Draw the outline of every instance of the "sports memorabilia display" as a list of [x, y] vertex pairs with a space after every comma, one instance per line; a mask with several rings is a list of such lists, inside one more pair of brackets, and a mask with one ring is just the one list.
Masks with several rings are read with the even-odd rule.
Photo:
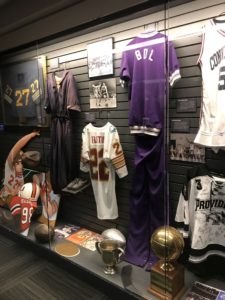
[[128, 174], [123, 152], [117, 129], [109, 121], [102, 127], [95, 127], [90, 123], [84, 127], [82, 134], [82, 141], [81, 162], [80, 167], [82, 171], [87, 172], [89, 171], [97, 207], [97, 215], [99, 219], [116, 219], [118, 216], [118, 210], [115, 189], [115, 172], [121, 178], [126, 176]]
[[13, 217], [16, 219], [16, 227], [17, 225], [16, 231], [17, 231], [21, 234], [27, 236], [29, 231], [30, 224], [32, 215], [37, 206], [37, 200], [39, 196], [40, 192], [40, 189], [38, 185], [34, 183], [25, 183], [21, 188], [17, 196], [12, 197], [12, 198], [9, 204], [9, 208]]
[[130, 221], [125, 258], [129, 262], [143, 267], [148, 262], [150, 266], [155, 260], [155, 256], [151, 251], [149, 243], [150, 238], [154, 230], [159, 227], [164, 225], [166, 213], [167, 201], [165, 193], [165, 158], [164, 123], [164, 111], [166, 107], [166, 102], [168, 98], [169, 85], [173, 86], [174, 82], [180, 78], [179, 66], [174, 47], [171, 41], [169, 41], [167, 36], [155, 31], [144, 33], [135, 38], [126, 46], [122, 56], [122, 60], [120, 70], [120, 76], [121, 80], [128, 81], [129, 95], [129, 120], [130, 132], [135, 135], [135, 145], [134, 170], [130, 196]]
[[80, 108], [78, 94], [74, 77], [70, 71], [65, 70], [60, 78], [54, 73], [49, 74], [47, 79], [46, 98], [45, 108], [47, 113], [51, 114], [51, 149], [50, 168], [51, 182], [54, 193], [58, 194], [72, 179], [72, 150], [71, 145], [72, 141], [71, 132], [71, 118], [70, 111], [76, 111], [80, 112]]
[[151, 247], [156, 255], [159, 259], [159, 261], [155, 263], [151, 269], [151, 277], [150, 286], [148, 290], [152, 293], [157, 296], [161, 299], [180, 299], [182, 295], [185, 291], [184, 284], [184, 267], [177, 262], [177, 260], [180, 256], [183, 251], [184, 246], [184, 242], [182, 234], [175, 228], [171, 226], [161, 226], [154, 231], [150, 241]]
[[50, 172], [48, 171], [47, 173], [41, 172], [43, 173], [34, 174], [33, 177], [33, 182], [39, 185], [41, 189], [40, 194], [41, 201], [42, 205], [42, 213], [40, 217], [38, 219], [39, 222], [45, 224], [54, 229], [57, 218], [60, 199], [61, 198], [60, 194], [55, 194], [53, 191], [50, 180]]
[[194, 142], [209, 147], [225, 147], [225, 113], [223, 107], [224, 107], [225, 89], [225, 67], [224, 58], [225, 36], [225, 22], [220, 22], [215, 19], [211, 19], [205, 26], [203, 30], [201, 51], [198, 60], [198, 64], [200, 65], [202, 73], [203, 91], [203, 95], [200, 120], [200, 127]]
[[58, 244], [56, 244], [54, 248], [55, 252], [63, 256], [68, 257], [72, 257], [77, 256], [80, 252], [80, 251], [79, 247], [78, 247], [72, 243], [67, 241], [68, 242], [62, 242]]
[[190, 241], [190, 250], [189, 261], [195, 263], [199, 263], [204, 261], [212, 255], [215, 255], [225, 257], [225, 242], [224, 238], [225, 232], [225, 177], [213, 175], [210, 172], [204, 165], [191, 169], [188, 173], [186, 182], [183, 187], [182, 191], [179, 198], [179, 202], [177, 208], [175, 220], [177, 224], [176, 227], [182, 232], [184, 237], [189, 237]]
[[40, 126], [46, 126], [47, 124], [46, 116], [44, 108], [44, 92], [45, 94], [44, 84], [46, 73], [46, 67], [45, 56], [38, 57], [40, 58], [23, 61], [1, 66], [1, 79], [3, 103], [3, 111], [4, 123], [8, 125], [17, 125]]
[[14, 196], [18, 195], [19, 190], [20, 190], [24, 183], [23, 166], [22, 162], [24, 157], [24, 153], [22, 152], [22, 148], [25, 147], [28, 142], [33, 138], [39, 135], [39, 133], [37, 132], [33, 132], [24, 136], [19, 140], [16, 143], [11, 149], [5, 162], [4, 178], [3, 182], [3, 186], [1, 190], [0, 191], [0, 206], [3, 206], [7, 204], [11, 201], [11, 197]]
[[[129, 120], [130, 132], [135, 134], [142, 133], [153, 136], [158, 136], [160, 132], [163, 128], [165, 101], [167, 94], [167, 82], [172, 86], [176, 80], [180, 78], [179, 64], [178, 63], [175, 50], [171, 41], [168, 41], [167, 35], [154, 31], [149, 33], [142, 33], [131, 41], [125, 48], [122, 54], [122, 59], [120, 69], [120, 76], [121, 80], [128, 81], [129, 93], [128, 97], [129, 103]], [[168, 71], [167, 69], [166, 60], [168, 60]]]
[[38, 224], [35, 229], [34, 232], [35, 238], [41, 243], [47, 243], [53, 240], [54, 236], [54, 229], [46, 224]]
[[122, 232], [115, 228], [111, 228], [104, 230], [101, 234], [102, 238], [104, 239], [108, 239], [115, 240], [119, 243], [120, 247], [125, 247], [126, 243], [126, 239]]
[[108, 275], [114, 275], [116, 272], [116, 268], [115, 270], [116, 264], [120, 262], [120, 258], [124, 253], [124, 249], [120, 247], [120, 243], [117, 241], [116, 240], [104, 239], [104, 240], [96, 242], [96, 248], [100, 255], [101, 255], [104, 265], [104, 273]]

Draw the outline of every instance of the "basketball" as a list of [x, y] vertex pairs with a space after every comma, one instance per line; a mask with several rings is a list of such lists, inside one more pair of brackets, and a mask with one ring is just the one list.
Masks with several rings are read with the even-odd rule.
[[46, 243], [53, 240], [54, 236], [54, 229], [52, 227], [45, 224], [39, 224], [35, 229], [34, 233], [36, 240], [40, 242], [41, 243]]

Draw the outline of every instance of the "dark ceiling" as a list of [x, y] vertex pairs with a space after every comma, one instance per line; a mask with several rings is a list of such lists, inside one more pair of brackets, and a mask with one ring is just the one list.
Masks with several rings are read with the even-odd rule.
[[158, 7], [167, 3], [178, 3], [190, 2], [187, 0], [108, 0], [23, 0], [0, 0], [0, 52], [4, 52], [33, 42], [39, 42], [57, 35], [62, 34], [69, 30], [79, 29], [83, 26], [94, 26], [97, 24], [102, 24], [116, 18], [133, 13], [138, 13], [148, 8]]

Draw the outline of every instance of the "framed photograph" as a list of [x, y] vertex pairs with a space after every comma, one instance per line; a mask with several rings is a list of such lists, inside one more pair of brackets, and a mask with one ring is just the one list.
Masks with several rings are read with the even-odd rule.
[[90, 103], [90, 109], [91, 109], [112, 108], [117, 107], [116, 92], [116, 78], [110, 78], [112, 79], [107, 79], [91, 81], [89, 83]]
[[0, 66], [1, 78], [1, 99], [3, 115], [3, 120], [4, 124], [9, 125], [32, 126], [47, 126], [47, 120], [44, 108], [45, 91], [46, 69], [46, 56], [41, 56], [36, 58], [4, 65]]
[[92, 43], [87, 45], [88, 66], [89, 78], [104, 76], [113, 74], [113, 52], [112, 54], [113, 46], [113, 41], [112, 37], [107, 39], [103, 40]]
[[195, 144], [194, 145], [194, 141], [196, 134], [185, 134], [174, 133], [170, 134], [170, 148], [169, 150], [170, 154], [170, 159], [173, 160], [178, 160], [192, 162], [204, 163], [205, 161], [205, 148], [199, 145]]

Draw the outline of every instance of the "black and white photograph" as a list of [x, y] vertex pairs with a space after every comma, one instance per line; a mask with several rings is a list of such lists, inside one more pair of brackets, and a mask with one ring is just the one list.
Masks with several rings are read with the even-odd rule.
[[200, 146], [201, 145], [194, 144], [194, 139], [196, 135], [194, 134], [178, 134], [175, 133], [170, 135], [170, 147], [169, 151], [171, 161], [172, 160], [179, 160], [184, 161], [195, 162], [204, 163], [205, 161], [205, 148]]
[[116, 81], [115, 77], [110, 79], [99, 80], [91, 81], [89, 82], [90, 102], [90, 109], [107, 108], [112, 108], [117, 107], [116, 92]]
[[113, 40], [114, 39], [110, 38], [109, 39], [103, 40], [89, 44], [87, 45], [88, 67], [89, 76], [90, 78], [108, 75], [112, 75], [113, 73], [113, 54], [112, 52]]

